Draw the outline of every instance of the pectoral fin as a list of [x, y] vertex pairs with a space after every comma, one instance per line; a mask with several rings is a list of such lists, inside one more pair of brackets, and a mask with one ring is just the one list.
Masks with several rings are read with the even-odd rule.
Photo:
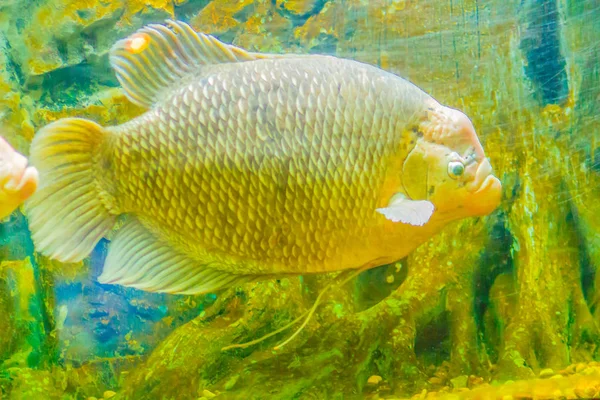
[[430, 201], [424, 200], [415, 200], [407, 199], [403, 194], [398, 194], [392, 198], [388, 206], [388, 207], [375, 209], [376, 211], [384, 215], [388, 220], [395, 222], [400, 222], [416, 226], [422, 226], [430, 220], [434, 210], [434, 206]]

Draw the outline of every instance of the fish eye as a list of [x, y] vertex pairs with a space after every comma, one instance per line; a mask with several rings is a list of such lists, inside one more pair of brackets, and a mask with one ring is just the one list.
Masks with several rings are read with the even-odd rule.
[[448, 174], [451, 178], [456, 179], [463, 175], [465, 168], [462, 162], [458, 161], [450, 161], [448, 165]]

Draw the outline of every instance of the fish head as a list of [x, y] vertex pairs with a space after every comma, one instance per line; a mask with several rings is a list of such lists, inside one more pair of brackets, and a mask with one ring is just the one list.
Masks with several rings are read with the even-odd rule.
[[14, 150], [6, 140], [0, 137], [0, 220], [10, 215], [16, 208], [36, 191], [38, 184], [38, 172], [33, 166], [28, 166], [28, 159]]
[[402, 174], [402, 182], [407, 195], [414, 200], [428, 200], [433, 204], [438, 215], [443, 215], [445, 219], [457, 219], [472, 216], [484, 216], [496, 209], [500, 203], [502, 186], [498, 178], [492, 174], [492, 168], [469, 118], [461, 111], [443, 106], [433, 100], [428, 103], [427, 110], [417, 127], [417, 137], [416, 144], [404, 162]]

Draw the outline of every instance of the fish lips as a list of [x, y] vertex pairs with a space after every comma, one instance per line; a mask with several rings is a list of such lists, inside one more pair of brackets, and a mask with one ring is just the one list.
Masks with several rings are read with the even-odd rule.
[[37, 169], [32, 166], [28, 166], [28, 162], [27, 158], [17, 153], [13, 153], [10, 161], [6, 161], [9, 165], [5, 172], [6, 176], [3, 176], [4, 183], [2, 187], [3, 191], [11, 193], [19, 193], [19, 200], [24, 200], [30, 197], [34, 193], [38, 186], [39, 176]]
[[486, 157], [480, 164], [475, 175], [475, 179], [465, 187], [469, 193], [464, 206], [469, 210], [469, 213], [475, 216], [484, 216], [489, 214], [497, 208], [501, 201], [502, 189], [502, 185], [499, 179], [491, 173], [493, 168]]

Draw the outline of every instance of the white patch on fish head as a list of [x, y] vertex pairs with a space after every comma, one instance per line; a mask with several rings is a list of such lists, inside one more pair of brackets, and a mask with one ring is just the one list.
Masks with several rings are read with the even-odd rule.
[[501, 186], [500, 181], [491, 174], [492, 170], [471, 122], [464, 113], [440, 105], [432, 100], [426, 112], [426, 116], [418, 126], [419, 137], [415, 147], [409, 154], [403, 166], [402, 181], [407, 194], [412, 200], [429, 200], [434, 204], [437, 214], [448, 220], [463, 218], [468, 216], [488, 214], [496, 208], [500, 202]]

